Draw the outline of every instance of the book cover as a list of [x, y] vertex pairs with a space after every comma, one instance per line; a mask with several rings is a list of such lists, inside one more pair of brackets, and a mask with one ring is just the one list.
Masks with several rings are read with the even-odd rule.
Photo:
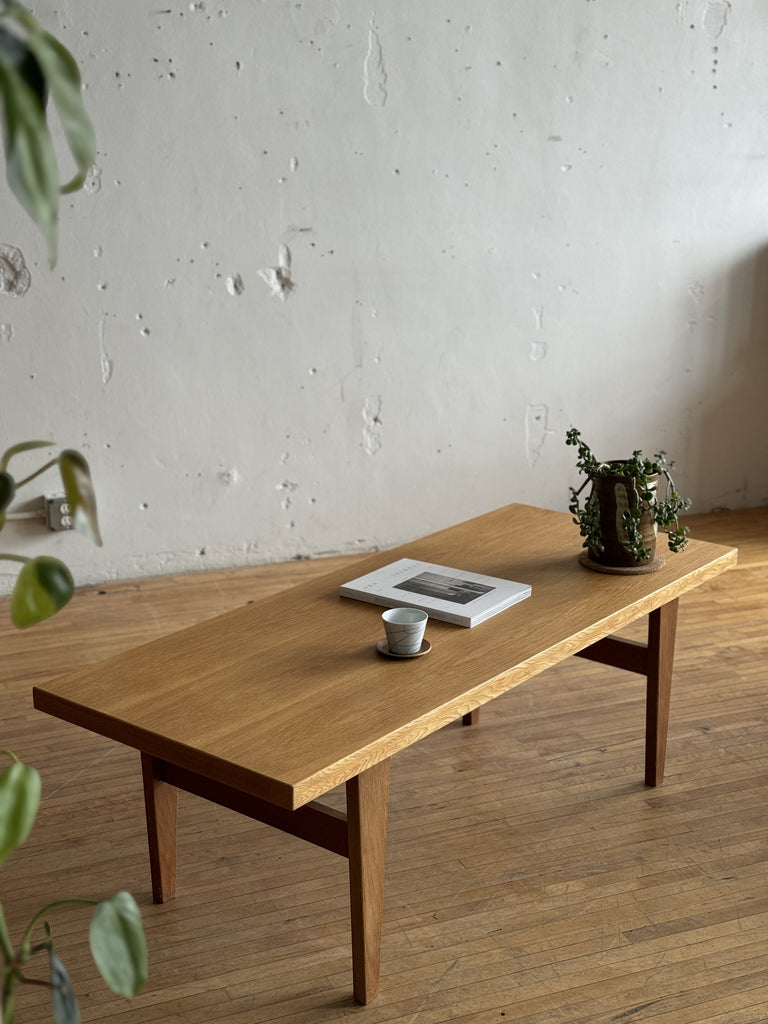
[[471, 628], [531, 595], [531, 585], [411, 559], [403, 558], [342, 585], [339, 595], [387, 607], [410, 607], [422, 609], [434, 618]]

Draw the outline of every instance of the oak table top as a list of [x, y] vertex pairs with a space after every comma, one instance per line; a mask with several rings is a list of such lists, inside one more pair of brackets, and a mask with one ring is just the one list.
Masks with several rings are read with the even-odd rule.
[[[735, 564], [736, 549], [694, 540], [677, 555], [664, 551], [664, 567], [646, 575], [616, 576], [593, 572], [578, 563], [581, 539], [569, 515], [515, 503], [390, 551], [384, 551], [331, 574], [161, 638], [34, 689], [36, 708], [283, 808], [296, 809], [556, 663], [669, 602]], [[532, 596], [471, 629], [430, 619], [427, 632], [433, 650], [423, 658], [401, 661], [382, 658], [375, 649], [383, 631], [380, 607], [338, 596], [339, 585], [403, 556], [532, 584]]]

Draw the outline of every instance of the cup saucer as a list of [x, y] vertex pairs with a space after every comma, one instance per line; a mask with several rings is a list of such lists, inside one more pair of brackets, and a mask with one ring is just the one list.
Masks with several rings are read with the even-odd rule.
[[387, 639], [382, 639], [377, 643], [376, 647], [379, 653], [390, 658], [401, 659], [410, 659], [420, 657], [428, 653], [431, 649], [431, 643], [425, 639], [422, 643], [421, 648], [416, 652], [412, 654], [400, 654], [392, 653], [389, 649]]

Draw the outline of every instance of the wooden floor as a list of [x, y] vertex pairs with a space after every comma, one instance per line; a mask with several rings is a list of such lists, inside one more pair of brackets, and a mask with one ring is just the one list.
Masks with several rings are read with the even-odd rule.
[[[352, 1018], [396, 1024], [444, 1022], [542, 1024], [766, 1024], [768, 1010], [768, 509], [691, 518], [694, 536], [740, 546], [740, 567], [681, 600], [666, 780], [656, 791], [642, 785], [644, 697], [641, 678], [574, 658], [485, 707], [479, 727], [450, 726], [395, 758], [393, 762], [381, 995], [365, 1009], [352, 1004], [346, 861], [183, 793], [180, 798], [179, 891], [176, 901], [152, 905], [137, 754], [32, 710], [32, 683], [336, 567], [341, 559], [84, 588], [59, 617], [23, 634], [7, 627], [7, 602], [0, 603], [2, 746], [8, 746], [43, 773], [44, 803], [33, 835], [2, 869], [2, 899], [15, 937], [38, 907], [62, 894], [104, 896], [127, 887], [142, 905], [152, 970], [146, 991], [129, 1003], [104, 988], [87, 955], [87, 914], [69, 910], [51, 916], [58, 949], [73, 978], [84, 1021], [315, 1024]], [[19, 1024], [48, 1021], [44, 990], [25, 987], [16, 1005]]]

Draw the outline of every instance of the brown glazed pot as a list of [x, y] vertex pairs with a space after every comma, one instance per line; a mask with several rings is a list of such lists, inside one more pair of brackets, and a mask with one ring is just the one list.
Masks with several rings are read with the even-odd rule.
[[[622, 514], [636, 499], [635, 482], [631, 478], [614, 474], [592, 478], [592, 489], [588, 502], [598, 504], [604, 552], [599, 552], [590, 546], [589, 558], [602, 565], [622, 568], [645, 565], [655, 558], [657, 527], [650, 514], [646, 511], [638, 524], [643, 538], [643, 546], [651, 551], [647, 558], [636, 560], [621, 544], [628, 541], [622, 522]], [[655, 479], [651, 478], [651, 487], [655, 487]]]

